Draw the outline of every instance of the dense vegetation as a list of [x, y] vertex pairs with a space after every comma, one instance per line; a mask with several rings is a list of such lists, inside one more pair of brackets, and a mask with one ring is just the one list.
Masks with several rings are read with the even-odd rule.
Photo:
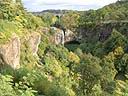
[[[49, 36], [53, 34], [40, 32], [40, 27], [49, 27], [54, 24], [57, 19], [53, 13], [47, 13], [42, 15], [36, 16], [28, 12], [24, 9], [23, 5], [20, 0], [16, 0], [16, 2], [13, 0], [0, 0], [0, 44], [6, 43], [11, 37], [15, 33], [20, 37], [22, 42], [24, 42], [21, 47], [21, 52], [20, 61], [21, 67], [15, 70], [7, 66], [0, 68], [0, 96], [62, 96], [128, 96], [128, 40], [128, 30], [127, 26], [128, 24], [127, 20], [128, 14], [128, 0], [122, 0], [104, 7], [100, 9], [96, 10], [91, 10], [83, 12], [76, 12], [72, 11], [66, 12], [64, 14], [60, 19], [60, 23], [67, 29], [73, 30], [77, 36], [79, 40], [80, 44], [65, 44], [65, 46], [61, 45], [56, 45], [52, 43], [48, 39]], [[33, 56], [31, 51], [28, 46], [26, 40], [28, 34], [35, 31], [39, 32], [42, 36], [41, 41], [39, 47], [37, 56]]]

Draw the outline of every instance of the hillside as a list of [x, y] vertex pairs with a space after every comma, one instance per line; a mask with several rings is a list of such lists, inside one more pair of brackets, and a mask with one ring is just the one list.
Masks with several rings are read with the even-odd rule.
[[31, 12], [35, 15], [42, 15], [47, 13], [56, 14], [61, 14], [62, 15], [70, 12], [74, 10], [56, 10], [50, 9], [52, 10], [44, 10], [40, 12]]
[[1, 0], [0, 3], [0, 86], [0, 96], [127, 96], [128, 92], [128, 27], [128, 0], [121, 0], [109, 5], [103, 7], [97, 10], [80, 11], [64, 10], [46, 10], [42, 12], [35, 12], [31, 13], [26, 11], [21, 1], [22, 0]]

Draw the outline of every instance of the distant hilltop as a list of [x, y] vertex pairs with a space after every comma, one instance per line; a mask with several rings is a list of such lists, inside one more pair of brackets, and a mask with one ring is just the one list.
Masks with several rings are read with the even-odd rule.
[[[76, 12], [77, 10], [58, 10], [50, 9], [48, 10], [44, 10], [40, 12], [31, 12], [35, 15], [40, 15], [48, 13], [55, 14], [62, 14], [60, 15], [65, 14], [71, 12]], [[80, 11], [78, 11], [78, 12], [79, 12]]]

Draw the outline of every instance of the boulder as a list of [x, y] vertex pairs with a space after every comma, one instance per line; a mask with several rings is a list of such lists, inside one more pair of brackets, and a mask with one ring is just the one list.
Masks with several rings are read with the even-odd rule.
[[0, 64], [1, 66], [5, 66], [8, 65], [14, 69], [16, 69], [20, 67], [20, 62], [19, 64], [20, 60], [20, 46], [21, 42], [20, 44], [20, 39], [15, 33], [10, 40], [11, 41], [9, 41], [5, 44], [0, 45]]

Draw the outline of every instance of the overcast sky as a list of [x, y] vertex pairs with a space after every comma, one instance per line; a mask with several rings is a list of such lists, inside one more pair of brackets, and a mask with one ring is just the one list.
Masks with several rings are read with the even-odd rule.
[[113, 3], [117, 1], [118, 0], [22, 0], [25, 7], [26, 9], [27, 7], [28, 11], [40, 11], [48, 9], [61, 9], [76, 10], [82, 10], [95, 9], [100, 8], [111, 3]]

